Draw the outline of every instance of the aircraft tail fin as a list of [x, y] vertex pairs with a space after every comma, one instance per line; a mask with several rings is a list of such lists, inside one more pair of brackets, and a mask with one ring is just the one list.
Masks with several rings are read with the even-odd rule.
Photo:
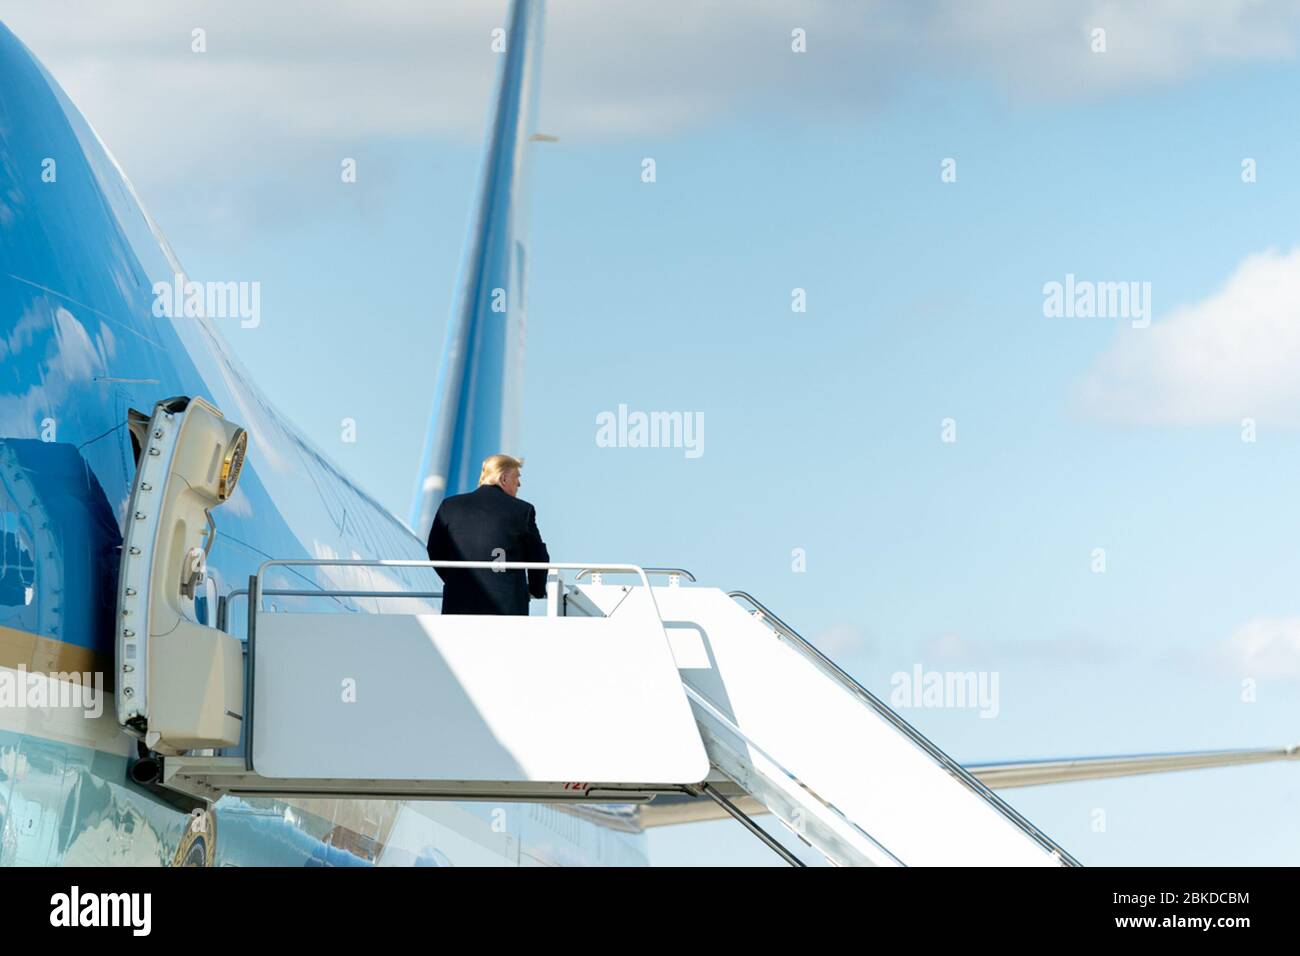
[[430, 418], [410, 519], [412, 531], [426, 538], [441, 498], [474, 489], [482, 459], [497, 452], [518, 455], [526, 306], [526, 176], [529, 145], [534, 132], [542, 39], [543, 0], [513, 0], [504, 34], [494, 34], [491, 41], [502, 56], [493, 108], [489, 118], [480, 175], [438, 374], [434, 407]]

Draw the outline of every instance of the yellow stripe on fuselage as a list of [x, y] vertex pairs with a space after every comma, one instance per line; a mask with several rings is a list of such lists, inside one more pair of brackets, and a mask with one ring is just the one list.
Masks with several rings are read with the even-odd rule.
[[102, 672], [105, 687], [111, 689], [113, 675], [108, 661], [91, 649], [52, 638], [0, 625], [0, 667], [18, 668], [23, 666], [31, 673], [53, 674], [74, 672], [81, 673]]

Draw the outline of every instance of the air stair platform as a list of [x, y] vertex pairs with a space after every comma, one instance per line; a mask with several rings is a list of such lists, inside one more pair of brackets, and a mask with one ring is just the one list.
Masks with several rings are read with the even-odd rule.
[[[711, 800], [793, 864], [797, 859], [751, 817], [757, 807], [837, 865], [1069, 865], [1069, 855], [748, 595], [682, 582], [687, 572], [644, 570], [636, 566], [304, 559], [266, 562], [246, 588], [224, 598], [216, 633], [237, 646], [240, 666], [224, 665], [222, 680], [191, 687], [192, 721], [169, 718], [158, 732], [137, 711], [128, 727], [147, 740], [158, 786], [210, 802], [224, 795], [614, 803]], [[442, 566], [548, 570], [547, 613], [524, 618], [435, 614], [436, 591], [352, 586], [361, 571], [388, 576]], [[172, 653], [149, 668], [158, 684], [192, 685], [173, 669], [195, 665]], [[291, 573], [306, 580], [323, 572], [350, 586], [272, 587], [266, 580]]]

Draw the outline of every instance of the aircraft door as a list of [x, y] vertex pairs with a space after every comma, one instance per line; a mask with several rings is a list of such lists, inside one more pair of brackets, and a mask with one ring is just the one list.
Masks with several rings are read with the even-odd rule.
[[151, 749], [163, 753], [232, 746], [239, 742], [244, 698], [241, 642], [197, 620], [194, 599], [205, 592], [206, 560], [217, 530], [210, 512], [230, 497], [240, 476], [248, 435], [204, 399], [180, 397], [157, 403], [146, 428], [140, 415], [130, 424], [141, 448], [124, 531], [117, 600], [116, 703], [119, 722]]

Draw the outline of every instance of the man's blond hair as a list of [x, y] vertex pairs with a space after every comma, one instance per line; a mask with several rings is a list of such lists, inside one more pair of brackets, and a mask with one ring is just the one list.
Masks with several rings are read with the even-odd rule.
[[503, 474], [511, 471], [518, 472], [523, 466], [524, 460], [504, 454], [494, 454], [483, 460], [478, 486], [489, 485], [498, 485]]

